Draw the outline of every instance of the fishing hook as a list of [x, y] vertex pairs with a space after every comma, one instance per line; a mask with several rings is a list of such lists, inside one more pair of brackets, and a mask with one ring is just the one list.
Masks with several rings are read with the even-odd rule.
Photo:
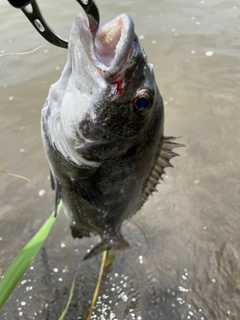
[[[68, 41], [55, 33], [47, 23], [44, 18], [38, 5], [36, 0], [28, 1], [8, 0], [10, 4], [17, 8], [21, 9], [37, 31], [49, 42], [54, 45], [64, 48], [68, 48]], [[89, 22], [90, 27], [94, 25], [97, 30], [100, 20], [98, 8], [97, 7], [93, 0], [88, 0], [83, 2], [83, 0], [75, 0], [80, 4], [87, 15]], [[93, 21], [94, 18], [94, 23]]]

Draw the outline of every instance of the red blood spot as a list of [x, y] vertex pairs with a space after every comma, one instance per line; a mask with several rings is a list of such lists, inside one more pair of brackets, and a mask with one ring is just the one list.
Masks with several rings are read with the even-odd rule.
[[117, 85], [116, 86], [115, 93], [117, 94], [121, 94], [123, 91], [123, 80], [118, 81], [120, 82], [115, 82], [113, 83]]

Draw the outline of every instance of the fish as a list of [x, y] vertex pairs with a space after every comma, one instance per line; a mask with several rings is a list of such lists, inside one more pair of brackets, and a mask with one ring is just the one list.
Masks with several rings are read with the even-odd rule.
[[94, 234], [99, 235], [101, 240], [84, 258], [90, 258], [105, 250], [121, 250], [130, 247], [121, 232], [122, 223], [138, 211], [156, 189], [166, 167], [172, 167], [170, 159], [178, 155], [173, 149], [180, 146], [172, 137], [164, 137], [164, 104], [154, 76], [153, 66], [149, 61], [135, 33], [133, 19], [128, 14], [121, 14], [101, 27], [92, 29], [81, 12], [75, 18], [70, 34], [67, 62], [58, 81], [51, 86], [45, 103], [42, 110], [41, 125], [43, 145], [50, 165], [52, 187], [55, 192], [55, 211], [61, 199], [64, 207], [70, 218], [70, 227], [73, 238], [80, 238]]

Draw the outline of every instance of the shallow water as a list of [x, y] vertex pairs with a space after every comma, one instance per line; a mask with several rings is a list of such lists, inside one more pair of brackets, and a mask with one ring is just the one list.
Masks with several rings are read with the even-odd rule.
[[[174, 170], [168, 168], [165, 180], [141, 211], [123, 225], [122, 232], [132, 248], [117, 253], [112, 265], [106, 270], [95, 310], [92, 319], [144, 320], [159, 319], [167, 320], [190, 319], [240, 319], [240, 221], [239, 216], [240, 142], [240, 54], [240, 8], [239, 1], [223, 0], [195, 1], [184, 0], [118, 1], [98, 1], [102, 24], [123, 12], [130, 14], [135, 21], [137, 33], [150, 60], [154, 65], [155, 75], [165, 102], [165, 135], [183, 136], [179, 141], [187, 146], [178, 150], [181, 156], [173, 160]], [[0, 266], [5, 271], [11, 261], [47, 218], [53, 209], [54, 195], [50, 188], [48, 164], [43, 149], [40, 134], [40, 113], [50, 85], [58, 79], [66, 60], [66, 50], [55, 47], [47, 43], [40, 37], [20, 11], [10, 7], [7, 1], [0, 0], [0, 55], [13, 52], [28, 52], [40, 46], [37, 51], [23, 55], [0, 56], [0, 169], [29, 178], [30, 182], [4, 174], [0, 174]], [[44, 247], [1, 313], [0, 319], [57, 319], [65, 305], [74, 274], [78, 272], [74, 297], [66, 319], [83, 319], [84, 309], [88, 307], [97, 279], [101, 256], [82, 262], [87, 250], [99, 240], [95, 237], [81, 240], [72, 240], [67, 218], [60, 214]], [[56, 32], [68, 38], [73, 18], [80, 9], [76, 2], [41, 0], [40, 4], [46, 19]]]

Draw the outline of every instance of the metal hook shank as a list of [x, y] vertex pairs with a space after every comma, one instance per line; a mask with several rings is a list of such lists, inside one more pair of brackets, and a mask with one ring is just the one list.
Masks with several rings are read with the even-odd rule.
[[[54, 33], [54, 32], [47, 23], [43, 17], [39, 7], [36, 0], [35, 0], [30, 4], [32, 7], [32, 11], [28, 10], [27, 11], [27, 7], [22, 8], [23, 13], [24, 13], [29, 20], [37, 31], [48, 41], [54, 45], [64, 48], [68, 48], [68, 41]], [[87, 1], [87, 4], [84, 4], [81, 0], [77, 0], [77, 1], [82, 7], [88, 17], [89, 23], [92, 27], [92, 18], [94, 18], [95, 22], [94, 21], [95, 29], [97, 29], [98, 28], [100, 19], [99, 14], [98, 8], [92, 0]]]
[[85, 3], [84, 3], [80, 0], [76, 0], [82, 7], [85, 12], [88, 15], [86, 16], [90, 15], [94, 18], [97, 24], [97, 26], [99, 26], [100, 20], [99, 12], [97, 7], [95, 3], [91, 0], [87, 1], [86, 5]]
[[30, 21], [35, 28], [46, 40], [55, 45], [60, 47], [67, 48], [68, 48], [68, 42], [66, 39], [62, 38], [56, 34], [54, 32], [48, 25], [44, 19], [39, 8], [36, 0], [30, 4], [32, 7], [32, 12], [26, 9], [26, 7], [22, 9], [22, 10], [26, 16]]

